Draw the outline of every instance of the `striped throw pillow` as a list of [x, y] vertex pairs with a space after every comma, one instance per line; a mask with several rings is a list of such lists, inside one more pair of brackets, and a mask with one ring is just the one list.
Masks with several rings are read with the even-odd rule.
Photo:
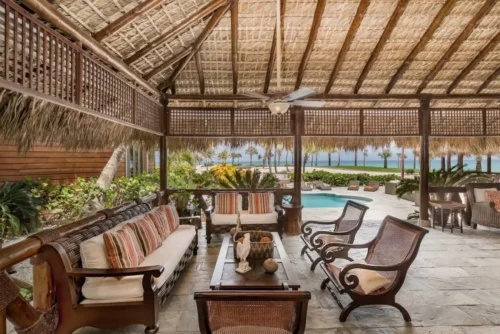
[[267, 214], [271, 213], [270, 202], [270, 197], [269, 193], [250, 193], [249, 196], [249, 213], [252, 214]]
[[151, 221], [154, 225], [162, 241], [166, 239], [169, 235], [170, 234], [170, 230], [168, 220], [165, 211], [161, 209], [157, 208], [156, 209], [150, 212], [145, 215], [145, 218]]
[[162, 208], [167, 218], [170, 233], [174, 232], [179, 226], [180, 224], [180, 219], [174, 204], [172, 203], [167, 204], [169, 205], [162, 206]]
[[161, 238], [153, 222], [145, 218], [143, 218], [135, 222], [128, 224], [134, 232], [140, 244], [144, 256], [148, 256], [150, 254], [155, 250], [161, 246], [162, 242]]
[[236, 214], [237, 212], [237, 205], [238, 193], [218, 193], [215, 197], [215, 212], [218, 214]]
[[493, 202], [495, 205], [495, 210], [500, 210], [500, 191], [492, 191], [486, 190], [486, 194], [489, 202]]
[[[103, 236], [106, 254], [112, 268], [126, 268], [137, 267], [144, 259], [144, 255], [141, 249], [139, 242], [132, 229], [127, 225], [115, 232], [107, 232], [103, 233]], [[120, 280], [123, 277], [116, 277]]]

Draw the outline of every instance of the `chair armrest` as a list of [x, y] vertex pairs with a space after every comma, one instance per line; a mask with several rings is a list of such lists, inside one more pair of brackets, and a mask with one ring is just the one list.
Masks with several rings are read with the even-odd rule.
[[343, 267], [339, 275], [339, 280], [343, 287], [348, 290], [352, 290], [356, 288], [359, 284], [359, 279], [356, 275], [352, 274], [348, 275], [349, 271], [356, 269], [361, 269], [377, 271], [401, 271], [406, 270], [409, 266], [411, 260], [407, 260], [395, 265], [377, 265], [358, 263], [350, 263]]
[[335, 231], [318, 231], [312, 234], [309, 239], [312, 246], [316, 249], [321, 248], [325, 242], [321, 239], [317, 239], [317, 237], [321, 235], [325, 235], [340, 236], [349, 235], [353, 233], [357, 230], [357, 228], [353, 228], [353, 229], [346, 231], [339, 232]]
[[105, 269], [83, 268], [73, 268], [72, 270], [67, 272], [67, 275], [73, 277], [77, 278], [94, 277], [116, 277], [131, 276], [144, 275], [149, 274], [155, 277], [159, 277], [164, 271], [164, 267], [159, 265], [154, 266], [150, 266], [130, 268], [112, 269]]
[[320, 256], [325, 263], [330, 263], [334, 262], [336, 258], [335, 256], [335, 252], [330, 250], [328, 250], [332, 247], [352, 248], [359, 249], [369, 248], [370, 246], [374, 241], [375, 240], [373, 240], [369, 242], [364, 244], [350, 244], [338, 242], [329, 243], [323, 246], [322, 250], [321, 248]]
[[201, 225], [201, 224], [197, 224], [196, 221], [197, 220], [201, 223], [201, 216], [190, 216], [188, 217], [179, 217], [180, 223], [180, 225], [191, 225], [197, 227], [195, 228], [199, 228]]
[[334, 225], [338, 223], [338, 220], [334, 220], [336, 221], [308, 221], [302, 224], [301, 229], [303, 235], [308, 236], [313, 232], [312, 228], [307, 225]]

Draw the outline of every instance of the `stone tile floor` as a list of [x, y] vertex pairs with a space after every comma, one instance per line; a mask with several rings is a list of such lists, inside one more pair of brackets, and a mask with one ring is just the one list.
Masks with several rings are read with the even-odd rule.
[[[397, 310], [389, 307], [367, 307], [359, 308], [353, 312], [345, 323], [338, 322], [340, 310], [328, 292], [321, 291], [319, 287], [324, 274], [319, 267], [314, 273], [309, 270], [310, 261], [300, 255], [302, 244], [298, 236], [285, 236], [284, 244], [291, 260], [294, 264], [303, 289], [311, 291], [312, 295], [308, 311], [307, 333], [382, 333], [386, 334], [399, 333], [484, 333], [489, 334], [500, 333], [500, 230], [483, 228], [476, 230], [466, 227], [463, 234], [431, 229], [429, 234], [425, 237], [419, 254], [409, 272], [405, 283], [396, 300], [406, 307], [413, 319], [412, 324], [406, 324]], [[190, 261], [160, 314], [160, 333], [198, 333], [197, 313], [193, 295], [194, 291], [207, 289], [218, 254], [222, 237], [214, 237], [211, 245], [207, 245], [204, 239], [204, 231], [200, 231], [200, 249], [198, 255]], [[370, 220], [365, 222], [356, 239], [359, 243], [370, 240], [374, 237], [381, 222]], [[144, 326], [132, 326], [124, 329], [113, 331], [88, 328], [80, 330], [77, 334], [130, 333], [143, 333]], [[364, 253], [359, 251], [352, 257], [361, 259]]]

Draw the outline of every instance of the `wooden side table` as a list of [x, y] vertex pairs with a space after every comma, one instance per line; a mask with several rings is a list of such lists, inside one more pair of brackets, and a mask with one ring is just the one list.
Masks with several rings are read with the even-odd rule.
[[285, 211], [285, 215], [286, 223], [284, 229], [285, 233], [292, 234], [301, 234], [301, 222], [300, 224], [301, 211], [304, 207], [302, 205], [288, 204], [283, 204], [282, 207]]
[[[453, 233], [454, 226], [459, 214], [465, 210], [467, 206], [462, 203], [451, 201], [430, 201], [431, 211], [432, 227], [435, 228], [435, 218], [436, 210], [441, 210], [441, 225], [443, 232], [447, 224], [444, 221], [444, 210], [449, 210], [450, 214], [451, 226], [451, 233]], [[463, 233], [463, 218], [459, 223], [461, 233]]]

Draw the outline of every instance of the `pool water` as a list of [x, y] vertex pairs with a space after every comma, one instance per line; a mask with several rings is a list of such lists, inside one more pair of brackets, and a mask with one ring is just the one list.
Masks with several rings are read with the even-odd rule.
[[346, 202], [349, 200], [352, 200], [358, 203], [363, 204], [373, 201], [371, 199], [362, 197], [352, 196], [344, 196], [332, 194], [302, 194], [302, 205], [306, 208], [337, 208], [344, 207]]

